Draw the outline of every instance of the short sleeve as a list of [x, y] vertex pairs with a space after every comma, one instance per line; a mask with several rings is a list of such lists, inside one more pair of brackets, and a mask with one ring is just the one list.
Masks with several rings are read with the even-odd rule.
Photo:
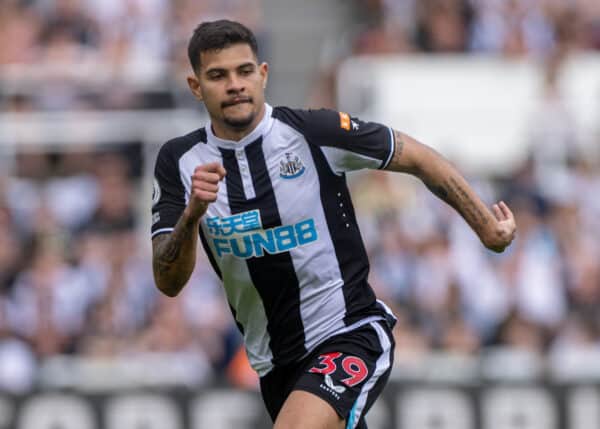
[[325, 109], [307, 111], [305, 117], [305, 131], [311, 143], [319, 146], [327, 159], [334, 172], [340, 174], [344, 172], [366, 168], [375, 169], [384, 169], [391, 161], [395, 148], [393, 131], [387, 126], [374, 122], [367, 122], [343, 112]]
[[171, 232], [174, 228], [186, 206], [185, 195], [185, 189], [181, 181], [179, 168], [176, 159], [170, 151], [170, 147], [167, 143], [160, 150], [156, 161], [154, 174], [152, 202], [152, 227], [151, 229], [152, 237], [162, 233]]

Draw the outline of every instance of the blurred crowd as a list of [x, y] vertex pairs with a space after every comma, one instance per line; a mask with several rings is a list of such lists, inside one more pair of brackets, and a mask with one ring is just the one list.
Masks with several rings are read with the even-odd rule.
[[[596, 349], [600, 343], [600, 221], [600, 208], [594, 190], [600, 189], [600, 160], [597, 156], [600, 139], [592, 143], [593, 156], [581, 150], [579, 130], [574, 126], [570, 113], [560, 98], [560, 70], [564, 60], [571, 54], [584, 51], [600, 51], [600, 3], [593, 0], [365, 0], [360, 2], [363, 12], [370, 20], [353, 40], [346, 54], [456, 53], [499, 55], [511, 58], [531, 58], [545, 65], [544, 94], [540, 110], [523, 140], [532, 148], [528, 160], [506, 177], [470, 178], [489, 204], [502, 198], [512, 206], [518, 222], [518, 237], [506, 254], [497, 255], [484, 249], [462, 219], [421, 187], [407, 184], [389, 175], [374, 172], [358, 182], [355, 195], [372, 261], [372, 284], [395, 308], [401, 317], [397, 332], [399, 350], [414, 353], [435, 349], [444, 349], [468, 354], [480, 352], [484, 347], [507, 345], [542, 355], [580, 348]], [[327, 103], [327, 94], [335, 96], [335, 85], [331, 83], [336, 63], [326, 73], [316, 104]]]
[[[471, 356], [490, 346], [511, 346], [541, 355], [573, 348], [597, 348], [600, 343], [600, 204], [595, 192], [600, 188], [600, 161], [577, 151], [577, 130], [569, 126], [568, 113], [553, 108], [555, 75], [548, 74], [548, 106], [531, 131], [531, 155], [508, 176], [469, 178], [488, 203], [503, 199], [513, 208], [519, 227], [516, 243], [500, 256], [484, 249], [462, 219], [408, 176], [371, 172], [359, 173], [351, 182], [357, 211], [371, 261], [371, 284], [400, 317], [396, 329], [398, 357], [442, 350]], [[187, 356], [196, 363], [188, 378], [192, 385], [223, 375], [236, 385], [252, 385], [257, 381], [248, 370], [236, 329], [217, 279], [201, 251], [191, 283], [175, 300], [161, 296], [152, 281], [149, 233], [139, 214], [148, 216], [150, 199], [141, 169], [142, 157], [139, 143], [75, 151], [17, 153], [12, 173], [0, 172], [0, 388], [20, 392], [36, 384], [36, 371], [47, 358], [64, 355], [104, 359], [118, 357], [130, 359], [149, 353], [166, 354], [173, 360]], [[6, 85], [0, 85], [1, 110], [17, 112], [62, 109], [153, 108], [171, 105], [131, 90], [135, 81], [120, 84], [114, 77], [132, 76], [141, 81], [187, 70], [185, 44], [194, 26], [202, 20], [225, 15], [246, 22], [262, 37], [267, 37], [259, 0], [3, 0], [0, 9], [0, 65]], [[365, 0], [356, 2], [370, 22], [355, 35], [350, 53], [451, 52], [495, 53], [557, 58], [572, 49], [600, 49], [600, 2], [593, 0]], [[11, 67], [27, 65], [32, 80], [40, 69], [51, 70], [49, 84], [36, 88], [11, 86]], [[88, 80], [85, 92], [68, 80], [74, 63]], [[111, 85], [88, 86], [96, 78]]]
[[[0, 87], [0, 106], [16, 111], [76, 109], [132, 109], [171, 108], [190, 103], [188, 99], [178, 100], [177, 87], [186, 82], [183, 76], [188, 74], [187, 44], [192, 31], [200, 22], [224, 17], [242, 21], [256, 32], [262, 48], [267, 48], [262, 20], [261, 0], [2, 0], [0, 11], [0, 65], [2, 77], [7, 85]], [[261, 51], [261, 56], [266, 57], [267, 53]]]
[[536, 177], [540, 167], [532, 159], [511, 176], [493, 179], [470, 179], [488, 203], [503, 199], [513, 209], [518, 225], [517, 239], [505, 253], [497, 254], [486, 250], [464, 221], [423, 187], [392, 175], [374, 171], [356, 185], [355, 198], [364, 236], [368, 245], [372, 265], [371, 282], [378, 294], [393, 306], [401, 318], [397, 328], [398, 353], [411, 355], [439, 349], [465, 354], [479, 353], [484, 347], [499, 346], [515, 347], [539, 356], [585, 349], [597, 349], [600, 344], [600, 238], [599, 205], [593, 191], [600, 186], [600, 164], [576, 157], [561, 174], [559, 189], [548, 189], [548, 183], [556, 179], [549, 176]]
[[473, 55], [496, 55], [511, 58], [530, 57], [542, 61], [557, 57], [562, 58], [573, 52], [592, 50], [600, 51], [600, 3], [596, 0], [355, 0], [362, 21], [356, 30], [335, 41], [322, 58], [321, 69], [309, 99], [310, 106], [335, 106], [336, 94], [336, 72], [339, 64], [350, 55], [413, 54], [417, 53], [438, 54], [467, 53]]
[[[189, 383], [207, 381], [213, 368], [223, 368], [232, 352], [226, 349], [238, 346], [239, 337], [232, 335], [232, 345], [228, 346], [226, 338], [236, 332], [215, 276], [202, 254], [190, 286], [177, 300], [162, 296], [155, 287], [152, 276], [149, 232], [142, 229], [138, 206], [141, 185], [139, 147], [108, 148], [100, 152], [86, 152], [18, 155], [16, 162], [16, 174], [12, 177], [0, 176], [0, 387], [19, 389], [34, 381], [36, 367], [46, 358], [64, 354], [94, 358], [134, 357], [147, 352], [191, 356], [197, 361], [195, 373], [189, 373]], [[150, 208], [148, 199], [143, 208]]]
[[362, 7], [371, 18], [370, 25], [355, 39], [354, 50], [358, 53], [393, 53], [411, 51], [434, 53], [462, 52], [485, 53], [501, 53], [507, 55], [545, 55], [558, 46], [562, 48], [600, 49], [600, 5], [594, 0], [361, 0]]

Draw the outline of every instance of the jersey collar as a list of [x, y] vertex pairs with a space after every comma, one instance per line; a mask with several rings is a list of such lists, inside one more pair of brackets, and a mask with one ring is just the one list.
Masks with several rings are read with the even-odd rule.
[[226, 149], [239, 149], [255, 141], [260, 137], [266, 134], [270, 129], [273, 121], [272, 116], [272, 108], [269, 104], [265, 103], [265, 112], [263, 118], [251, 132], [239, 141], [237, 141], [222, 139], [214, 135], [211, 122], [209, 121], [206, 127], [206, 130], [208, 143]]

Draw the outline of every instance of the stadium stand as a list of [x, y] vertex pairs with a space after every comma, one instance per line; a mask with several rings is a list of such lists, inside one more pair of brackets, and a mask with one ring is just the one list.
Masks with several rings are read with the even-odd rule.
[[[506, 255], [487, 252], [459, 217], [414, 182], [379, 172], [361, 173], [351, 180], [356, 207], [371, 261], [371, 284], [399, 316], [396, 334], [397, 380], [427, 379], [436, 365], [442, 382], [458, 370], [464, 382], [497, 378], [532, 379], [550, 374], [558, 380], [599, 377], [600, 312], [600, 115], [586, 132], [560, 97], [562, 64], [578, 53], [600, 55], [600, 3], [594, 0], [386, 0], [322, 1], [68, 0], [3, 0], [0, 15], [0, 390], [8, 395], [26, 395], [45, 387], [169, 386], [195, 389], [217, 383], [253, 390], [257, 383], [240, 353], [240, 340], [218, 281], [202, 253], [189, 287], [176, 300], [160, 296], [152, 282], [149, 233], [150, 172], [159, 144], [202, 123], [205, 113], [187, 93], [184, 77], [188, 70], [185, 48], [191, 30], [202, 20], [225, 16], [243, 21], [256, 31], [274, 73], [269, 95], [276, 103], [341, 108], [337, 72], [351, 56], [395, 57], [457, 55], [464, 59], [492, 57], [508, 61], [532, 60], [546, 65], [539, 83], [545, 91], [532, 133], [521, 136], [529, 148], [522, 162], [497, 174], [472, 177], [477, 188], [487, 199], [506, 198], [518, 219], [518, 238]], [[197, 411], [210, 423], [213, 414]], [[383, 417], [378, 427], [391, 427]]]

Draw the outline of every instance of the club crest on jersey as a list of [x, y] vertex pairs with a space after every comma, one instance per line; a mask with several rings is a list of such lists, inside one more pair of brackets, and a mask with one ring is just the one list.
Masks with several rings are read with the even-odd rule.
[[285, 155], [285, 160], [280, 160], [280, 177], [286, 179], [292, 179], [300, 176], [305, 172], [305, 168], [302, 162], [298, 156], [288, 151]]

